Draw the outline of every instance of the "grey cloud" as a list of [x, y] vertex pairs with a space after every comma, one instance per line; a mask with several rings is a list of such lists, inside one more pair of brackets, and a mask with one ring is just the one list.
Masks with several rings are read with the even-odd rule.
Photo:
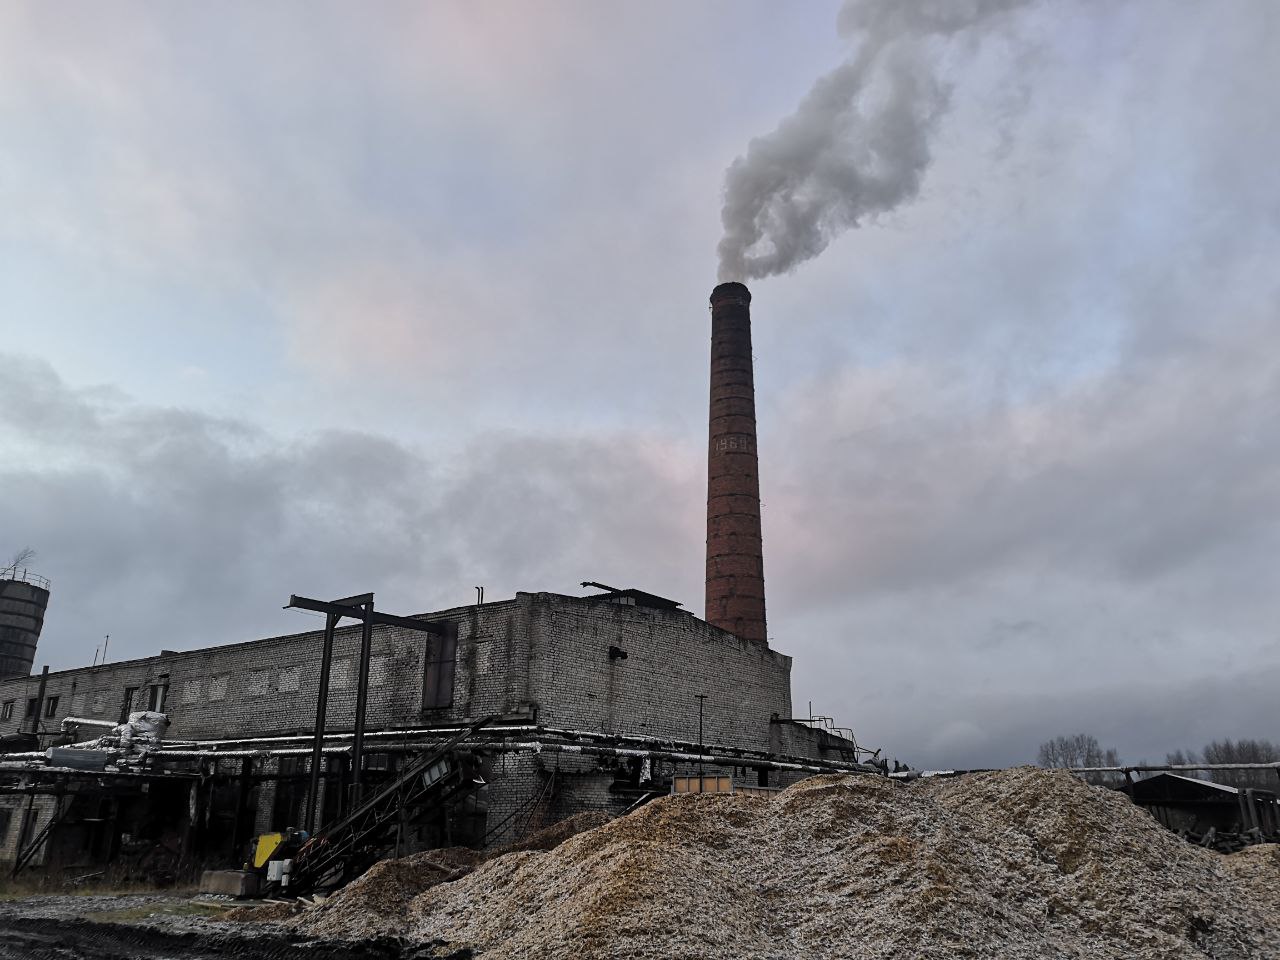
[[[472, 601], [474, 585], [486, 585], [491, 600], [524, 588], [572, 591], [580, 579], [632, 581], [646, 570], [645, 584], [692, 599], [689, 589], [698, 550], [685, 514], [657, 509], [659, 502], [696, 502], [696, 483], [680, 457], [637, 436], [522, 437], [500, 434], [478, 436], [471, 449], [433, 456], [374, 435], [345, 431], [284, 440], [240, 421], [212, 418], [196, 412], [149, 407], [68, 387], [46, 365], [6, 356], [0, 381], [0, 439], [11, 454], [0, 468], [0, 528], [8, 540], [39, 543], [42, 572], [55, 582], [39, 658], [58, 667], [86, 661], [107, 632], [114, 656], [123, 657], [309, 628], [311, 624], [279, 609], [290, 592], [337, 596], [372, 588], [387, 607], [409, 613]], [[695, 562], [671, 566], [672, 551]]]
[[[36, 547], [56, 586], [44, 651], [66, 663], [87, 660], [105, 631], [124, 652], [235, 640], [312, 625], [277, 608], [289, 592], [341, 593], [372, 588], [389, 610], [425, 609], [525, 589], [567, 589], [584, 577], [635, 583], [700, 608], [707, 297], [723, 158], [787, 110], [810, 84], [815, 36], [835, 34], [761, 2], [640, 12], [559, 36], [568, 57], [533, 84], [511, 83], [546, 54], [518, 30], [505, 35], [520, 59], [493, 59], [488, 26], [468, 34], [456, 81], [441, 85], [439, 29], [402, 30], [301, 4], [318, 42], [298, 48], [292, 15], [243, 4], [216, 18], [175, 10], [109, 30], [86, 18], [0, 31], [0, 126], [14, 147], [0, 237], [4, 315], [23, 318], [26, 349], [48, 355], [73, 382], [108, 378], [145, 397], [183, 397], [182, 364], [205, 366], [207, 391], [193, 404], [240, 411], [228, 419], [70, 387], [45, 367], [8, 363], [0, 380], [0, 535]], [[905, 758], [938, 766], [1029, 760], [1043, 737], [1086, 728], [1130, 759], [1227, 735], [1280, 737], [1258, 683], [1276, 667], [1277, 437], [1275, 157], [1280, 151], [1273, 103], [1278, 8], [1268, 0], [1169, 9], [1159, 2], [1045, 4], [1005, 18], [1007, 4], [934, 1], [849, 5], [842, 27], [852, 41], [894, 35], [865, 77], [841, 67], [812, 109], [834, 111], [854, 80], [861, 94], [832, 127], [797, 114], [793, 152], [765, 137], [758, 156], [796, 170], [752, 168], [751, 187], [791, 198], [776, 213], [802, 253], [821, 247], [856, 206], [821, 207], [827, 189], [888, 205], [902, 185], [915, 197], [870, 229], [850, 230], [793, 280], [753, 284], [770, 618], [776, 648], [795, 656], [795, 694]], [[905, 157], [897, 174], [848, 167], [848, 158]], [[950, 38], [941, 35], [985, 11], [984, 28]], [[894, 107], [880, 125], [861, 141], [863, 115]], [[207, 39], [189, 61], [183, 37]], [[355, 427], [301, 435], [299, 425]], [[1205, 729], [1182, 735], [1189, 710]]]
[[842, 584], [857, 592], [909, 589], [920, 584], [965, 582], [1013, 566], [1071, 569], [1141, 583], [1201, 562], [1254, 561], [1280, 542], [1280, 466], [1272, 453], [1280, 442], [1280, 361], [1255, 347], [1266, 339], [1274, 320], [1264, 309], [1221, 326], [1216, 342], [1095, 375], [1030, 403], [971, 402], [981, 394], [962, 387], [970, 407], [958, 405], [944, 365], [843, 373], [797, 393], [775, 427], [787, 470], [766, 472], [767, 518], [777, 516], [771, 556], [790, 584], [815, 596], [836, 596]]

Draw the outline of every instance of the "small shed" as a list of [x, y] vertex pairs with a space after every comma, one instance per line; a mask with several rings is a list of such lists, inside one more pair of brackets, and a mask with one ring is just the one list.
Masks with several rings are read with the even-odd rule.
[[1254, 789], [1244, 790], [1210, 781], [1168, 773], [1162, 773], [1128, 784], [1121, 789], [1137, 804], [1145, 808], [1161, 823], [1172, 830], [1202, 835], [1212, 828], [1219, 833], [1243, 833], [1256, 828], [1262, 835], [1275, 835], [1280, 828], [1277, 822], [1277, 799], [1273, 792]]

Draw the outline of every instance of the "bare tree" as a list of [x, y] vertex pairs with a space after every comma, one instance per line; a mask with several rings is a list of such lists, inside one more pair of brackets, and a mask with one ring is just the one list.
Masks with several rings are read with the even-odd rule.
[[0, 575], [16, 576], [20, 569], [24, 569], [36, 556], [36, 552], [31, 546], [25, 546], [14, 553], [10, 560], [0, 570]]
[[[1203, 753], [1204, 762], [1219, 764], [1268, 763], [1280, 761], [1280, 748], [1267, 739], [1242, 739], [1234, 741], [1226, 739], [1222, 741], [1214, 741], [1205, 746]], [[1280, 784], [1280, 780], [1275, 771], [1263, 770], [1243, 770], [1239, 771], [1208, 771], [1214, 781], [1237, 787], [1257, 787], [1275, 791]]]
[[[1204, 762], [1200, 756], [1193, 750], [1184, 751], [1180, 749], [1166, 754], [1165, 763], [1172, 765], [1192, 765]], [[1208, 772], [1188, 770], [1186, 771], [1176, 771], [1177, 775], [1201, 779], [1209, 779]]]
[[[1117, 751], [1113, 748], [1103, 749], [1095, 737], [1089, 734], [1079, 733], [1074, 735], [1058, 736], [1041, 744], [1038, 753], [1038, 765], [1047, 768], [1066, 768], [1112, 766], [1120, 766], [1120, 761]], [[1095, 773], [1083, 775], [1090, 783], [1103, 784], [1118, 782], [1122, 777], [1118, 774]]]
[[[1199, 753], [1193, 750], [1177, 750], [1166, 755], [1166, 762], [1173, 764], [1232, 764], [1280, 762], [1280, 746], [1266, 739], [1242, 739], [1234, 741], [1228, 738], [1222, 741], [1212, 741]], [[1276, 772], [1268, 770], [1245, 770], [1237, 771], [1212, 770], [1208, 771], [1180, 771], [1181, 775], [1191, 776], [1227, 785], [1245, 788], [1254, 787], [1275, 791], [1280, 788], [1280, 777]]]

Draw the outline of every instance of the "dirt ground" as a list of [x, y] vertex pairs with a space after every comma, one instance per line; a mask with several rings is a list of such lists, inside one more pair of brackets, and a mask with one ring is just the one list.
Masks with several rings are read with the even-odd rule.
[[[151, 894], [75, 896], [36, 896], [0, 902], [0, 960], [209, 960], [213, 958], [244, 957], [259, 960], [435, 960], [463, 960], [471, 955], [469, 950], [448, 950], [429, 943], [407, 946], [394, 939], [333, 943], [302, 937], [269, 924], [256, 923], [250, 931], [241, 923], [220, 919], [225, 910], [202, 897]], [[226, 901], [225, 908], [235, 907], [234, 901]]]

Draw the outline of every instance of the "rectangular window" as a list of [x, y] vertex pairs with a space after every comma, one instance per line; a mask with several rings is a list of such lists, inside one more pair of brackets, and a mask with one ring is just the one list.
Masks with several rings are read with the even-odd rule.
[[208, 699], [212, 702], [222, 702], [226, 697], [228, 686], [229, 674], [223, 674], [213, 677], [210, 681]]
[[149, 689], [148, 704], [148, 710], [155, 712], [163, 712], [167, 701], [167, 697], [169, 689], [168, 677], [161, 677], [159, 682], [151, 685]]
[[59, 696], [51, 696], [46, 699], [45, 708], [45, 718], [52, 718], [56, 716], [59, 703]]
[[0, 708], [0, 718], [7, 720], [12, 719], [15, 705], [15, 701], [11, 700], [9, 701], [5, 701], [2, 708]]
[[39, 697], [32, 697], [28, 699], [26, 709], [24, 716], [28, 718], [35, 716], [39, 708]]
[[450, 629], [445, 636], [431, 636], [428, 642], [424, 679], [423, 708], [428, 709], [448, 707], [453, 704], [453, 693], [457, 637], [456, 630]]
[[13, 810], [9, 808], [0, 808], [0, 844], [7, 843], [11, 823]]
[[137, 698], [139, 687], [127, 687], [124, 692], [121, 706], [119, 722], [123, 723], [127, 721], [130, 713], [133, 712], [134, 703]]

